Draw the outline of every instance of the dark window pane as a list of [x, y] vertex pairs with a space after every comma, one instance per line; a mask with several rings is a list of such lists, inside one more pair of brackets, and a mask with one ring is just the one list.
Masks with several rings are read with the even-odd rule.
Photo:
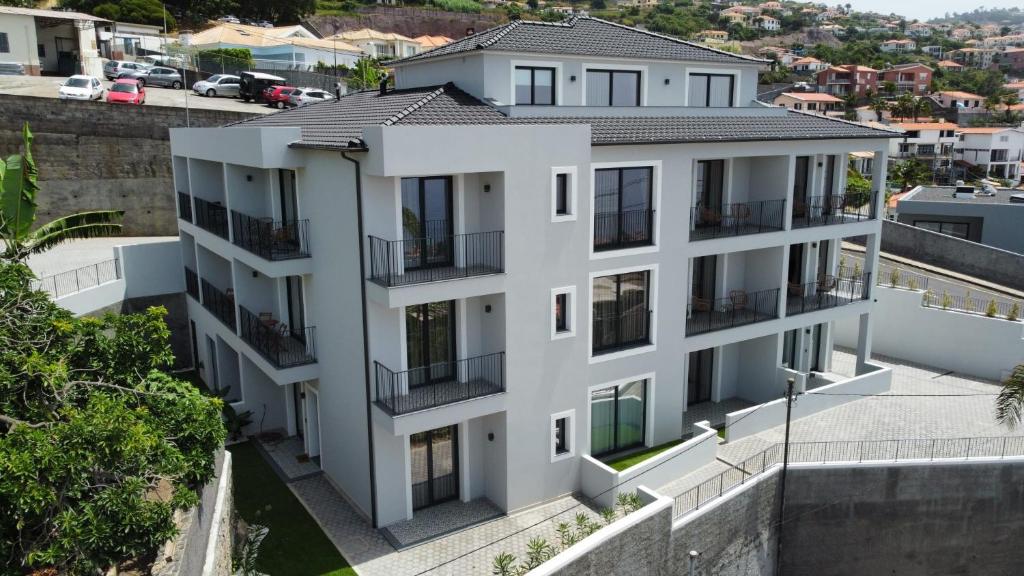
[[591, 454], [601, 454], [610, 452], [615, 449], [615, 387], [611, 387], [591, 392], [591, 433], [590, 450]]
[[555, 327], [557, 332], [563, 332], [568, 330], [568, 324], [567, 320], [568, 316], [567, 304], [568, 306], [567, 295], [565, 293], [556, 295], [555, 302]]
[[616, 448], [620, 450], [644, 443], [644, 437], [645, 404], [646, 380], [639, 380], [620, 386], [616, 406], [617, 431]]
[[706, 107], [708, 94], [708, 80], [707, 76], [699, 75], [691, 75], [689, 78], [689, 84], [688, 105], [695, 107]]
[[568, 208], [568, 174], [556, 174], [556, 214], [561, 215], [566, 215], [569, 213]]
[[567, 434], [567, 418], [560, 418], [556, 420], [555, 427], [556, 440], [555, 447], [555, 454], [564, 454], [570, 451]]

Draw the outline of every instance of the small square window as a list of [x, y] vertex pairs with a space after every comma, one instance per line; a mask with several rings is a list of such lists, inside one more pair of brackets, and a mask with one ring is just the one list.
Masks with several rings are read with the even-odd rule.
[[576, 219], [577, 191], [577, 171], [575, 166], [568, 167], [556, 167], [552, 169], [551, 190], [551, 214], [552, 222], [572, 221]]
[[550, 453], [551, 461], [554, 462], [572, 457], [575, 452], [575, 435], [574, 422], [575, 410], [571, 410], [551, 415], [551, 444]]
[[576, 290], [574, 286], [553, 289], [551, 301], [551, 336], [553, 340], [573, 336], [575, 332], [575, 317], [576, 313], [575, 304]]
[[38, 44], [37, 47], [37, 51], [38, 57], [42, 58], [46, 58], [46, 54], [45, 45], [43, 44]]

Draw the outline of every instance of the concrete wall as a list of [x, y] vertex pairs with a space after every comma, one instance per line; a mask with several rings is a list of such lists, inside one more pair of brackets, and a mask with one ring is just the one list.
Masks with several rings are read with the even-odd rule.
[[[7, 34], [10, 52], [2, 54], [2, 61], [24, 64], [26, 74], [33, 75], [39, 75], [40, 61], [37, 50], [38, 41], [34, 17], [25, 15], [3, 14], [0, 18], [0, 31]], [[55, 50], [52, 44], [47, 47], [47, 54]]]
[[[1015, 366], [1024, 362], [1024, 323], [922, 306], [923, 292], [875, 286], [876, 309], [873, 317], [872, 348], [874, 352], [970, 376], [992, 380], [1003, 380]], [[854, 348], [857, 342], [858, 324], [856, 318], [845, 318], [835, 322], [835, 344]]]
[[829, 574], [835, 576], [877, 574], [923, 575], [938, 574], [979, 575], [1019, 575], [1024, 558], [1019, 541], [1024, 529], [1024, 468], [1020, 459], [1009, 460], [846, 466], [794, 466], [787, 477], [786, 517], [799, 520], [785, 523], [781, 573], [787, 576]]
[[911, 225], [918, 220], [928, 221], [965, 222], [970, 224], [970, 241], [1020, 254], [1024, 253], [1024, 236], [1018, 227], [1024, 216], [1024, 204], [1000, 204], [983, 201], [917, 201], [911, 197], [900, 201], [897, 209], [899, 222]]
[[[944, 268], [1016, 289], [1024, 289], [1024, 255], [976, 243], [886, 220], [882, 225], [881, 251]], [[1015, 231], [1017, 237], [1021, 235], [1018, 222]]]
[[[38, 220], [40, 224], [76, 211], [103, 209], [125, 209], [124, 235], [177, 235], [174, 189], [171, 180], [171, 160], [168, 129], [185, 125], [185, 108], [149, 106], [127, 107], [94, 102], [61, 101], [55, 98], [41, 98], [0, 94], [0, 158], [21, 151], [21, 133], [23, 122], [28, 121], [35, 136], [33, 152], [39, 171]], [[251, 116], [243, 113], [194, 109], [190, 111], [191, 126], [218, 126]]]

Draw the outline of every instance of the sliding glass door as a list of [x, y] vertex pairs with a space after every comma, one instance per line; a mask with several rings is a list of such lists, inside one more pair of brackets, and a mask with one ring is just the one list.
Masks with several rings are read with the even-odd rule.
[[458, 470], [458, 431], [456, 426], [448, 426], [410, 435], [410, 457], [413, 509], [415, 510], [457, 498], [459, 493]]
[[403, 178], [401, 182], [404, 266], [406, 270], [452, 265], [454, 258], [453, 249], [452, 182], [450, 177]]
[[637, 380], [621, 385], [613, 386], [593, 391], [590, 398], [591, 414], [591, 455], [595, 457], [645, 445], [647, 380]]
[[451, 380], [455, 378], [455, 301], [442, 301], [406, 307], [406, 329], [407, 363], [409, 371], [409, 387], [413, 387]]

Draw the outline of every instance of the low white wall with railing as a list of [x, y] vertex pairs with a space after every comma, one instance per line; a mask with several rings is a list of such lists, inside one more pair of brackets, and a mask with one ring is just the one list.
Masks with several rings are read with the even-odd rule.
[[708, 421], [693, 424], [693, 434], [692, 438], [624, 470], [618, 471], [588, 455], [583, 455], [581, 465], [581, 487], [583, 494], [603, 507], [611, 507], [615, 504], [618, 493], [634, 492], [641, 484], [651, 486], [661, 486], [688, 474], [714, 461], [717, 453], [717, 431], [711, 427]]
[[[798, 396], [792, 407], [792, 419], [801, 418], [860, 399], [864, 395], [878, 394], [890, 390], [892, 375], [892, 369], [869, 363], [870, 372], [814, 389]], [[781, 398], [776, 400], [727, 414], [725, 435], [726, 441], [734, 441], [769, 429], [784, 424], [786, 416], [786, 398]]]
[[[876, 302], [872, 315], [872, 350], [876, 353], [947, 370], [969, 376], [998, 381], [1005, 379], [1015, 366], [1024, 363], [1024, 322], [1014, 321], [935, 307], [922, 307], [923, 291], [877, 286], [874, 292]], [[854, 348], [857, 344], [858, 324], [856, 317], [835, 322], [834, 340], [837, 345]]]

